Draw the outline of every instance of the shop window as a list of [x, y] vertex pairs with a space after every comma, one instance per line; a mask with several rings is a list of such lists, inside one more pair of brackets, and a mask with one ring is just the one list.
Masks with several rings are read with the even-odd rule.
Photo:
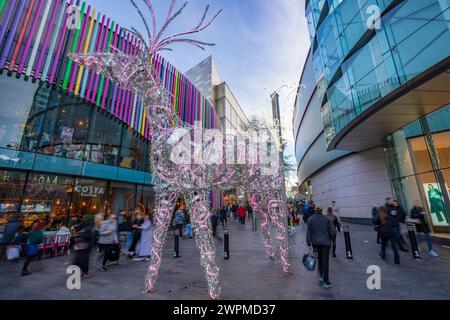
[[446, 131], [448, 132], [444, 132], [432, 135], [433, 139], [433, 143], [435, 148], [437, 152], [437, 155], [441, 169], [449, 169], [450, 167], [450, 131]]
[[28, 117], [33, 103], [33, 98], [39, 85], [14, 79], [5, 75], [0, 75], [0, 88], [2, 88], [2, 94], [0, 102], [0, 108], [2, 112], [0, 116], [0, 147], [12, 149], [19, 149]]
[[24, 173], [4, 170], [0, 170], [0, 225], [6, 224], [9, 213], [15, 213], [19, 211], [19, 207], [26, 178], [26, 174]]
[[122, 141], [120, 156], [120, 167], [127, 168], [137, 170], [145, 170], [145, 157], [147, 153], [147, 142], [142, 138], [135, 135], [128, 130], [124, 131]]
[[126, 214], [128, 217], [135, 209], [137, 201], [136, 189], [136, 185], [132, 184], [122, 183], [111, 183], [110, 190], [109, 202], [110, 206], [109, 207], [112, 212], [118, 215], [124, 209]]
[[106, 212], [105, 208], [108, 204], [107, 191], [107, 182], [98, 180], [77, 178], [75, 184], [73, 191], [73, 202], [70, 208], [70, 224], [71, 226], [79, 224], [83, 220], [85, 215], [93, 215], [101, 211]]
[[67, 215], [71, 191], [73, 184], [73, 179], [69, 177], [45, 174], [34, 173], [29, 175], [21, 211], [24, 216], [24, 225], [29, 226], [37, 219], [43, 219], [47, 221], [49, 229], [56, 229], [65, 224]]
[[410, 139], [408, 141], [413, 160], [414, 165], [415, 173], [423, 173], [433, 171], [430, 155], [428, 149], [427, 144], [424, 137], [420, 137], [416, 138]]
[[101, 112], [94, 112], [92, 121], [86, 143], [86, 147], [89, 161], [109, 165], [117, 165], [117, 163], [121, 140], [121, 134], [123, 127], [109, 116]]
[[441, 227], [448, 231], [448, 227], [449, 223], [448, 219], [447, 210], [444, 201], [443, 195], [443, 191], [438, 184], [434, 173], [428, 173], [424, 174], [417, 175], [417, 180], [420, 188], [423, 195], [426, 200], [431, 221], [435, 231], [440, 231]]
[[52, 104], [56, 104], [56, 107], [52, 106], [47, 113], [42, 136], [39, 145], [40, 151], [46, 154], [78, 160], [86, 160], [87, 156], [84, 143], [85, 144], [86, 138], [90, 124], [90, 117], [92, 110], [82, 103], [73, 103], [73, 98], [69, 96], [65, 96], [55, 92], [52, 98]]

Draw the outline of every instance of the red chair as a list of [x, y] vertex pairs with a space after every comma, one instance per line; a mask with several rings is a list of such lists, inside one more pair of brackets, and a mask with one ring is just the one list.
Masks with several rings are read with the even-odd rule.
[[42, 245], [42, 252], [41, 256], [45, 258], [46, 256], [46, 252], [50, 252], [51, 256], [55, 255], [54, 254], [56, 242], [56, 235], [46, 235], [44, 241]]
[[[70, 236], [69, 234], [66, 234], [62, 235], [57, 235], [56, 238], [54, 249], [54, 255], [58, 256], [60, 253], [61, 255], [68, 251], [69, 247], [70, 240]], [[62, 254], [61, 252], [62, 249]]]

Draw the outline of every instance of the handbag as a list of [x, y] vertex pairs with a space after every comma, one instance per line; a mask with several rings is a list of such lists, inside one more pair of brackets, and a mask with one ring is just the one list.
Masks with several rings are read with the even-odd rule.
[[26, 250], [27, 256], [34, 256], [38, 254], [39, 250], [39, 246], [36, 244], [27, 244]]
[[20, 247], [16, 245], [12, 245], [7, 247], [6, 252], [7, 260], [9, 261], [19, 259], [20, 255]]
[[315, 255], [310, 252], [310, 253], [304, 255], [303, 258], [303, 263], [305, 267], [308, 271], [314, 271], [316, 267], [316, 259]]

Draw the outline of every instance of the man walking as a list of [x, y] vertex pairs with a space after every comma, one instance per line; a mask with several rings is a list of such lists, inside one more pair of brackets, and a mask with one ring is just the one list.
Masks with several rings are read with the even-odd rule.
[[320, 206], [316, 206], [315, 213], [307, 220], [307, 242], [308, 246], [312, 246], [315, 252], [317, 253], [319, 273], [323, 288], [330, 289], [332, 285], [329, 279], [329, 260], [331, 241], [336, 235], [336, 229], [332, 225], [331, 220], [322, 214], [322, 209]]

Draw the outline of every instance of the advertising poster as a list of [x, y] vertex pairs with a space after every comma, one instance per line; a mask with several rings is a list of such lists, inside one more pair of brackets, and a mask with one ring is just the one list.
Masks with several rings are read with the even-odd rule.
[[68, 143], [72, 142], [73, 137], [74, 133], [74, 128], [65, 127], [65, 125], [62, 130], [61, 137], [61, 141], [64, 143]]
[[447, 226], [449, 223], [444, 201], [441, 191], [437, 183], [424, 183], [423, 186], [427, 199], [431, 217], [434, 226]]

